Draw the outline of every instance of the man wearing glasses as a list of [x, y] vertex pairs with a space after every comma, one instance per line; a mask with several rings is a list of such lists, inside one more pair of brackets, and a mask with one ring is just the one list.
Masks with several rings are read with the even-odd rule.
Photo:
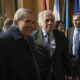
[[73, 24], [74, 27], [70, 28], [68, 32], [68, 37], [69, 49], [69, 53], [71, 57], [71, 61], [73, 68], [73, 80], [77, 80], [75, 79], [78, 78], [80, 80], [80, 13], [77, 13], [73, 15], [73, 22], [72, 20]]

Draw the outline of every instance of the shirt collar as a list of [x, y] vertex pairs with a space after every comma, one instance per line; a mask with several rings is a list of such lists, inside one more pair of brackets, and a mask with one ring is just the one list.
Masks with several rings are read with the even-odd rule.
[[[46, 36], [47, 35], [47, 31], [46, 33], [44, 29], [42, 29], [43, 36]], [[51, 31], [50, 33], [50, 36], [53, 35]]]
[[42, 30], [43, 36], [46, 36], [47, 34], [43, 28]]
[[75, 30], [79, 30], [80, 32], [80, 28], [75, 27]]
[[75, 31], [78, 30], [77, 26], [76, 28], [75, 26]]

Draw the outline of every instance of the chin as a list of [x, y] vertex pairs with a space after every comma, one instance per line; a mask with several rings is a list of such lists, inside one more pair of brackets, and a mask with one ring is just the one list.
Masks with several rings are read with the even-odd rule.
[[47, 32], [51, 32], [53, 30], [47, 30]]

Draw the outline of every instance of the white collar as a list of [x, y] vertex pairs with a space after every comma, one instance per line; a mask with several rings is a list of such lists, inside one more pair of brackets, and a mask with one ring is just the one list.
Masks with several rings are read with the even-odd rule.
[[[43, 29], [42, 28], [43, 36], [46, 36], [47, 34], [47, 32]], [[50, 36], [53, 35], [51, 31], [50, 33]]]

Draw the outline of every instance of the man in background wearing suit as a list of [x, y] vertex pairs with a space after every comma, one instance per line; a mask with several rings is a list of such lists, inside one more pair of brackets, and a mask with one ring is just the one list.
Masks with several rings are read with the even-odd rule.
[[[46, 10], [41, 12], [40, 13], [38, 17], [38, 21], [40, 28], [39, 30], [33, 31], [31, 35], [33, 37], [34, 45], [35, 43], [35, 48], [37, 53], [36, 55], [40, 70], [41, 80], [64, 80], [65, 75], [65, 71], [67, 75], [70, 75], [70, 63], [69, 58], [67, 45], [65, 35], [64, 37], [63, 33], [57, 30], [53, 30], [54, 26], [54, 21], [55, 21], [52, 11]], [[68, 78], [71, 80], [71, 77]]]
[[10, 29], [6, 32], [1, 34], [0, 37], [0, 80], [40, 80], [39, 70], [38, 67], [35, 56], [34, 57], [35, 52], [33, 46], [32, 39], [33, 38], [29, 37], [30, 33], [34, 30], [34, 15], [32, 11], [27, 9], [21, 8], [17, 10], [14, 16], [14, 21], [13, 19], [14, 25], [12, 25]]
[[68, 32], [68, 37], [69, 49], [69, 53], [71, 57], [71, 61], [73, 68], [73, 76], [75, 80], [78, 76], [80, 79], [80, 13], [77, 13], [73, 15], [73, 23], [74, 27], [70, 28]]

